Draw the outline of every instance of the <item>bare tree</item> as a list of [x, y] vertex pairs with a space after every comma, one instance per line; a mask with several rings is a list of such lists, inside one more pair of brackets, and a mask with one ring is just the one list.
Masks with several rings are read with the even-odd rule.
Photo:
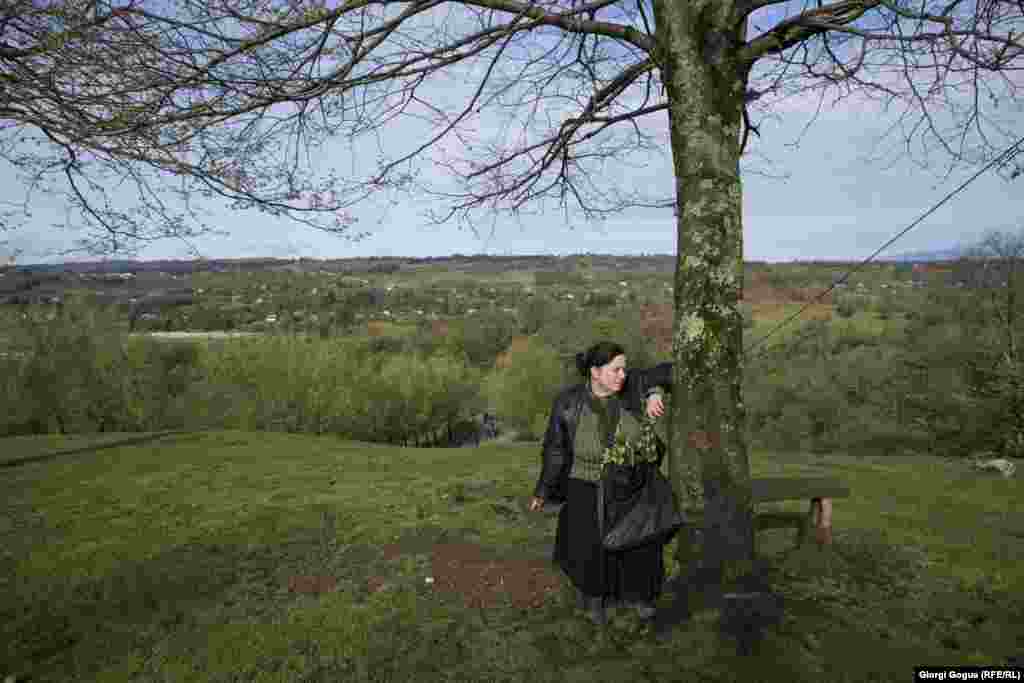
[[[345, 209], [382, 191], [422, 192], [446, 200], [449, 210], [433, 219], [476, 222], [476, 215], [519, 214], [553, 205], [589, 221], [634, 207], [674, 209], [678, 236], [673, 357], [677, 365], [670, 464], [677, 491], [689, 506], [702, 480], [706, 525], [705, 561], [711, 566], [741, 571], [752, 555], [749, 472], [741, 388], [743, 266], [740, 163], [757, 119], [789, 96], [877, 99], [880, 108], [901, 110], [894, 128], [910, 152], [939, 150], [955, 165], [992, 159], [1012, 133], [1002, 114], [1017, 105], [1024, 5], [1016, 0], [350, 0], [187, 0], [161, 4], [142, 0], [7, 0], [0, 10], [0, 155], [21, 171], [31, 191], [63, 191], [78, 223], [93, 229], [90, 247], [114, 249], [156, 238], [193, 235], [205, 229], [194, 202], [207, 196], [347, 235], [352, 225]], [[397, 158], [383, 158], [366, 178], [318, 168], [312, 153], [330, 140], [382, 135], [400, 121], [422, 133], [419, 143]], [[670, 150], [676, 180], [671, 192], [625, 186], [612, 172]], [[118, 207], [109, 191], [125, 182], [136, 190], [136, 207]], [[668, 141], [656, 129], [667, 113]], [[448, 174], [422, 173], [430, 161]]]

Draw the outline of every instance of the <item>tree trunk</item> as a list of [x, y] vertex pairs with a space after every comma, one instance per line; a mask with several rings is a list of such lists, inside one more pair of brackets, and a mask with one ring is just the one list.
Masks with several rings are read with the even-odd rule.
[[[750, 570], [754, 552], [749, 469], [742, 398], [743, 355], [743, 320], [739, 306], [743, 287], [742, 196], [739, 161], [748, 66], [736, 60], [736, 49], [745, 37], [745, 23], [736, 20], [734, 2], [722, 0], [655, 0], [656, 57], [668, 95], [670, 131], [677, 190], [677, 245], [673, 345], [675, 368], [670, 435], [670, 471], [674, 488], [684, 508], [704, 508], [704, 531], [700, 551], [704, 568], [720, 573], [727, 583]], [[694, 541], [680, 536], [676, 553], [683, 567], [691, 567], [698, 551]]]

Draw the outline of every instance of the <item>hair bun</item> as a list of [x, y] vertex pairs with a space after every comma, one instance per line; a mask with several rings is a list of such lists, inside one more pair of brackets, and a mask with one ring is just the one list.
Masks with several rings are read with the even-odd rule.
[[582, 352], [578, 352], [575, 356], [575, 360], [577, 368], [580, 373], [585, 375], [587, 370], [586, 355]]

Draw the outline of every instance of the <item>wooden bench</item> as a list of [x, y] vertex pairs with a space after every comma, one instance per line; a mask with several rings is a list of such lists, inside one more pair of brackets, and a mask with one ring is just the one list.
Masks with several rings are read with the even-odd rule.
[[[822, 499], [844, 498], [850, 495], [850, 489], [837, 479], [821, 477], [773, 477], [751, 479], [752, 499], [754, 507], [754, 523], [756, 532], [771, 529], [795, 527], [797, 531], [796, 538], [796, 547], [801, 546], [817, 524], [816, 516], [820, 519]], [[806, 500], [811, 503], [808, 512], [788, 512], [775, 510], [762, 512], [758, 512], [757, 507], [762, 504], [788, 501], [791, 500]], [[686, 511], [695, 524], [700, 524], [703, 515], [701, 510]], [[830, 539], [830, 527], [821, 527], [829, 530], [823, 534], [824, 543]]]

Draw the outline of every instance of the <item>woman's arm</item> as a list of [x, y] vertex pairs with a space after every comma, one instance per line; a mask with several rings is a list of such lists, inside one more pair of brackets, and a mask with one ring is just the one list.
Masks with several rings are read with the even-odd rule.
[[671, 362], [665, 362], [643, 371], [644, 392], [645, 396], [660, 389], [662, 392], [671, 393], [672, 389], [674, 364]]
[[545, 500], [557, 498], [559, 485], [563, 469], [566, 465], [568, 460], [567, 445], [567, 431], [563, 416], [563, 412], [560, 408], [560, 401], [556, 399], [552, 408], [548, 426], [545, 435], [542, 450], [542, 466], [539, 478], [534, 491], [534, 497]]
[[646, 408], [646, 399], [652, 394], [659, 394], [672, 393], [673, 363], [666, 362], [647, 369], [630, 370], [622, 393], [627, 405], [633, 410], [637, 412]]

